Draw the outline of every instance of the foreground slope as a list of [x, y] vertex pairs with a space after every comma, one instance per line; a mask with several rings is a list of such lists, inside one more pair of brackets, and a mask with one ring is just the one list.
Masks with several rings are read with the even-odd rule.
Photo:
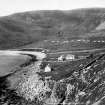
[[28, 65], [21, 66], [18, 71], [9, 75], [1, 76], [0, 79], [0, 104], [3, 105], [53, 105], [80, 105], [104, 105], [105, 103], [105, 53], [103, 52], [97, 54], [96, 55], [94, 51], [94, 56], [89, 58], [86, 58], [74, 61], [62, 62], [57, 62], [55, 63], [51, 62], [52, 68], [52, 72], [44, 73], [44, 68], [40, 67], [46, 62], [44, 61], [39, 61], [33, 60], [35, 61], [30, 61], [30, 64]]

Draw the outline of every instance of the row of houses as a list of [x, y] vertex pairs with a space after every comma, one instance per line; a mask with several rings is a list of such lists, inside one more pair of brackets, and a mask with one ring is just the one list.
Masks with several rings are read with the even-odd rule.
[[100, 42], [104, 43], [105, 41], [103, 40], [96, 40], [92, 42], [99, 42], [100, 44]]

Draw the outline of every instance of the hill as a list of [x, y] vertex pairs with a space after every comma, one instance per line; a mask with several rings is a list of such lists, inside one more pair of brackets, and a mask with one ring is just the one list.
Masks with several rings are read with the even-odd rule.
[[60, 11], [56, 10], [52, 11], [51, 10], [37, 11], [33, 11], [21, 13], [19, 13], [3, 17], [0, 18], [0, 49], [8, 49], [20, 47], [26, 45], [32, 44], [34, 43], [33, 47], [39, 47], [39, 43], [41, 42], [44, 47], [44, 41], [47, 40], [68, 40], [82, 38], [89, 38], [89, 39], [93, 37], [93, 38], [100, 37], [105, 37], [105, 30], [104, 25], [100, 25], [103, 24], [105, 21], [105, 10], [103, 7], [102, 9], [96, 8], [92, 8], [90, 9], [83, 9], [67, 11]]

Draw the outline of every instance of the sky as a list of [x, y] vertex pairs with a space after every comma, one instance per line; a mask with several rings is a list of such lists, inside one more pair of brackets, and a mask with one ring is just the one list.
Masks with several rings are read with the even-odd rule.
[[9, 15], [15, 13], [27, 11], [38, 10], [68, 10], [80, 8], [87, 8], [91, 7], [90, 8], [94, 7], [105, 8], [105, 0], [0, 0], [0, 16], [4, 16]]

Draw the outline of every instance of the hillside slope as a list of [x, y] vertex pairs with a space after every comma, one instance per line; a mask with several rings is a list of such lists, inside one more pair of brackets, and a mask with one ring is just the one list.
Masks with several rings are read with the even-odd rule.
[[34, 43], [35, 47], [37, 47], [37, 43], [40, 42], [42, 42], [42, 44], [44, 40], [51, 40], [56, 39], [60, 40], [76, 38], [83, 37], [89, 37], [87, 38], [94, 37], [96, 33], [98, 37], [104, 36], [105, 38], [105, 31], [103, 27], [102, 26], [102, 30], [96, 30], [98, 26], [104, 22], [105, 22], [105, 9], [91, 8], [93, 9], [83, 9], [67, 11], [56, 11], [58, 10], [51, 11], [45, 10], [47, 11], [34, 11], [22, 13], [19, 13], [8, 16], [2, 17], [0, 19], [0, 49], [2, 49], [15, 48], [33, 43]]

